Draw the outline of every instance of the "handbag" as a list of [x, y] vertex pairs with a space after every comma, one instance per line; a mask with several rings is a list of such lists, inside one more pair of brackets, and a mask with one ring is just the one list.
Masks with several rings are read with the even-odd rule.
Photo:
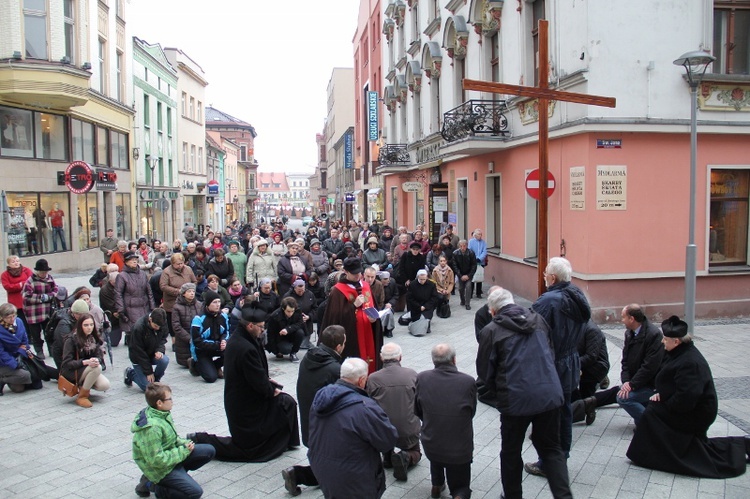
[[[78, 394], [79, 389], [78, 382], [77, 369], [74, 373], [75, 384], [71, 382], [60, 373], [58, 380], [58, 388], [64, 396], [68, 396], [72, 397]], [[77, 351], [76, 354], [76, 358], [78, 361], [79, 356]]]
[[451, 312], [450, 305], [448, 301], [443, 301], [438, 307], [436, 311], [436, 315], [440, 318], [448, 318], [451, 316]]
[[407, 326], [410, 324], [411, 320], [411, 316], [410, 312], [407, 311], [399, 317], [398, 322], [398, 324], [403, 326]]
[[50, 381], [50, 374], [48, 370], [50, 368], [46, 364], [35, 356], [30, 358], [22, 355], [17, 357], [22, 369], [29, 371], [32, 381]]
[[484, 281], [484, 267], [480, 265], [478, 265], [476, 269], [476, 271], [471, 281], [475, 283], [480, 282], [480, 283]]

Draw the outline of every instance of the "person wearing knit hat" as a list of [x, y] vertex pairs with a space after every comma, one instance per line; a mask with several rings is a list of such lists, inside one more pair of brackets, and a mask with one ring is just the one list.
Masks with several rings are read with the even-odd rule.
[[174, 333], [174, 345], [175, 359], [179, 365], [190, 368], [189, 360], [191, 359], [190, 347], [191, 339], [191, 325], [194, 317], [200, 315], [203, 311], [203, 303], [196, 297], [197, 287], [194, 283], [186, 282], [180, 287], [179, 294], [172, 307], [171, 320], [172, 330]]
[[65, 338], [72, 332], [78, 319], [84, 314], [90, 313], [90, 309], [88, 303], [82, 299], [76, 299], [66, 313], [64, 309], [55, 316], [60, 318], [55, 326], [49, 346], [52, 357], [58, 369], [62, 366], [63, 356], [63, 350]]
[[165, 347], [168, 335], [166, 311], [162, 308], [157, 308], [136, 321], [131, 330], [128, 346], [129, 350], [129, 356], [132, 366], [125, 369], [124, 374], [124, 382], [127, 387], [132, 386], [133, 382], [144, 392], [149, 383], [158, 382], [162, 379], [169, 363]]
[[718, 399], [711, 370], [708, 363], [693, 342], [687, 323], [674, 315], [661, 323], [665, 358], [655, 379], [655, 392], [641, 418], [626, 454], [631, 461], [638, 466], [676, 474], [704, 478], [724, 479], [738, 476], [746, 472], [746, 461], [750, 455], [750, 439], [746, 436], [734, 436], [707, 438], [707, 432], [718, 415]]
[[204, 294], [204, 310], [203, 314], [194, 318], [191, 325], [191, 355], [192, 359], [191, 374], [196, 372], [208, 383], [213, 383], [218, 379], [223, 378], [224, 352], [229, 334], [229, 320], [227, 314], [222, 311], [222, 296], [214, 290], [208, 289]]

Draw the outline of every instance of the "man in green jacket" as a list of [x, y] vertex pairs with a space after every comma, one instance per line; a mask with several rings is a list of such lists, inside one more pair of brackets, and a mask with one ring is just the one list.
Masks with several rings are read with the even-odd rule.
[[146, 387], [145, 396], [149, 407], [143, 409], [136, 416], [131, 426], [133, 437], [133, 456], [134, 460], [143, 473], [139, 483], [134, 490], [139, 497], [148, 497], [152, 491], [159, 497], [169, 497], [176, 494], [182, 497], [199, 498], [204, 494], [202, 488], [187, 472], [200, 468], [215, 457], [215, 448], [209, 444], [196, 444], [192, 441], [180, 438], [175, 430], [171, 412], [173, 406], [171, 389], [168, 385], [160, 383], [151, 383]]

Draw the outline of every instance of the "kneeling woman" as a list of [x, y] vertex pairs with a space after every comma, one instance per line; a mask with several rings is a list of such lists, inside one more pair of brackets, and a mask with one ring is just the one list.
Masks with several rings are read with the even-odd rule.
[[64, 376], [69, 382], [76, 383], [80, 387], [76, 404], [82, 407], [89, 408], [93, 406], [89, 398], [90, 390], [105, 391], [110, 388], [110, 382], [102, 373], [102, 367], [104, 363], [104, 357], [103, 342], [96, 328], [93, 316], [88, 313], [84, 313], [79, 318], [72, 333], [66, 337], [63, 349], [63, 357], [60, 375]]
[[222, 299], [219, 294], [208, 289], [204, 294], [204, 315], [194, 317], [191, 327], [191, 359], [188, 363], [191, 374], [199, 374], [207, 383], [213, 383], [219, 378], [223, 378], [224, 352], [229, 334], [228, 316], [221, 311]]
[[2, 395], [4, 386], [7, 384], [14, 393], [19, 393], [28, 388], [37, 389], [42, 388], [42, 381], [33, 382], [30, 372], [22, 367], [19, 357], [24, 356], [31, 358], [33, 354], [30, 349], [27, 333], [22, 320], [17, 315], [17, 309], [12, 303], [0, 304], [0, 395]]

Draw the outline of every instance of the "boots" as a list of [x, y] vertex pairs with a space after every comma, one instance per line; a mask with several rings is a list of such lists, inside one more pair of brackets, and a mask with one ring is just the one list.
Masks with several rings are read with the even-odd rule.
[[76, 404], [81, 407], [87, 408], [91, 408], [92, 404], [89, 398], [90, 394], [90, 390], [80, 388], [79, 391], [78, 396], [76, 400]]

